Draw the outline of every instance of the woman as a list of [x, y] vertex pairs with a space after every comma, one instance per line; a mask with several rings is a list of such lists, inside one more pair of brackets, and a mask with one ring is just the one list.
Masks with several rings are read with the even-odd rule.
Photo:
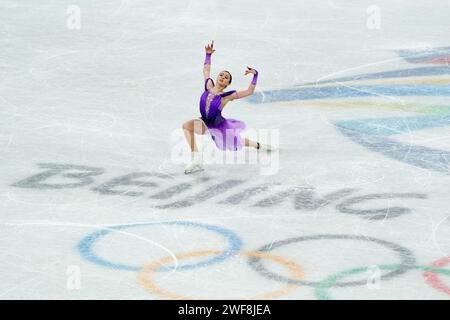
[[211, 136], [218, 148], [224, 150], [239, 150], [244, 146], [259, 149], [263, 147], [270, 152], [273, 148], [269, 146], [263, 146], [259, 143], [240, 136], [240, 132], [245, 128], [245, 123], [241, 121], [233, 119], [225, 119], [221, 113], [224, 107], [232, 100], [244, 98], [253, 94], [257, 83], [258, 75], [258, 71], [248, 67], [244, 75], [253, 74], [253, 78], [251, 83], [247, 89], [238, 92], [234, 90], [225, 92], [223, 91], [232, 83], [232, 77], [230, 72], [224, 70], [220, 72], [215, 83], [210, 77], [211, 56], [216, 51], [213, 49], [214, 41], [205, 47], [206, 53], [203, 70], [205, 82], [204, 85], [204, 91], [200, 99], [200, 109], [201, 117], [198, 119], [193, 119], [184, 123], [182, 127], [187, 141], [191, 149], [191, 163], [185, 168], [185, 173], [192, 173], [202, 170], [201, 162], [195, 140], [195, 134], [204, 134], [208, 132]]

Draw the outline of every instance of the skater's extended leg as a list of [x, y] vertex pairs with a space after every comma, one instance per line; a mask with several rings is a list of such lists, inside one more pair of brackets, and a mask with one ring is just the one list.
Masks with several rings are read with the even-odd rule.
[[262, 144], [258, 142], [245, 138], [244, 140], [245, 146], [249, 147], [253, 147], [258, 150], [262, 149], [263, 150], [270, 151], [274, 151], [277, 149], [273, 146], [268, 144]]
[[245, 138], [244, 141], [245, 146], [248, 147], [253, 147], [257, 149], [259, 149], [259, 145], [260, 146], [258, 142], [253, 141], [247, 138]]

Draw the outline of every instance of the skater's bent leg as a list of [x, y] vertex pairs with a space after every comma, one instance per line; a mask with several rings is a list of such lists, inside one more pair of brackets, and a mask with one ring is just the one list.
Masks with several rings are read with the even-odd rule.
[[202, 160], [201, 155], [198, 151], [195, 139], [195, 134], [204, 134], [207, 132], [207, 128], [205, 124], [199, 119], [194, 119], [189, 121], [188, 121], [183, 124], [183, 130], [187, 141], [191, 149], [191, 162], [186, 166], [185, 170], [185, 174], [188, 174], [203, 170], [202, 165]]
[[191, 152], [198, 151], [195, 140], [195, 136], [194, 133], [192, 120], [185, 122], [182, 127], [187, 142], [190, 147], [191, 151]]
[[194, 124], [194, 131], [196, 134], [203, 135], [207, 132], [207, 128], [203, 121], [199, 119], [195, 119], [193, 120]]
[[202, 120], [196, 119], [195, 119], [185, 122], [182, 127], [187, 142], [191, 149], [191, 152], [198, 152], [198, 151], [195, 139], [195, 133], [199, 134], [203, 134], [205, 133], [207, 129], [205, 125]]

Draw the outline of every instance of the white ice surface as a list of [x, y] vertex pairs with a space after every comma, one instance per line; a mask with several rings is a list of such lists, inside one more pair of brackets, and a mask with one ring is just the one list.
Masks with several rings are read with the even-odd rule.
[[[199, 116], [198, 100], [203, 88], [202, 64], [205, 44], [214, 38], [216, 51], [212, 60], [212, 77], [225, 68], [233, 74], [232, 89], [246, 89], [251, 78], [243, 76], [247, 64], [261, 71], [257, 91], [283, 89], [321, 80], [432, 65], [408, 64], [395, 50], [450, 47], [450, 8], [448, 0], [375, 1], [381, 10], [381, 29], [367, 29], [367, 8], [375, 2], [366, 0], [318, 1], [95, 0], [62, 1], [0, 0], [0, 299], [150, 299], [171, 298], [166, 291], [188, 298], [253, 298], [281, 289], [275, 299], [316, 299], [314, 287], [303, 285], [289, 287], [275, 279], [268, 279], [250, 267], [246, 253], [258, 250], [261, 246], [289, 238], [319, 235], [346, 235], [370, 237], [395, 243], [412, 251], [416, 266], [428, 266], [450, 254], [450, 173], [431, 170], [369, 150], [340, 133], [333, 123], [355, 119], [421, 116], [416, 106], [437, 105], [450, 112], [449, 96], [386, 96], [296, 101], [256, 104], [247, 99], [230, 102], [223, 116], [243, 120], [250, 130], [267, 129], [278, 130], [280, 148], [278, 173], [262, 176], [259, 164], [228, 165], [216, 164], [206, 166], [206, 172], [193, 176], [183, 176], [183, 165], [172, 161], [173, 135], [180, 134], [183, 121]], [[137, 273], [99, 265], [82, 257], [77, 246], [84, 237], [106, 226], [161, 221], [186, 221], [227, 228], [243, 241], [240, 253], [222, 262], [198, 269], [146, 274], [161, 291], [142, 286]], [[165, 257], [207, 250], [226, 250], [228, 245], [222, 236], [206, 229], [174, 225], [138, 226], [103, 236], [93, 247], [98, 256], [124, 265], [147, 266]], [[400, 263], [397, 254], [369, 240], [321, 240], [293, 243], [269, 252], [304, 269], [304, 281], [320, 281], [338, 272], [360, 267]], [[330, 288], [332, 299], [449, 299], [449, 293], [429, 286], [420, 270], [410, 270], [394, 278], [380, 281], [375, 289], [369, 283], [372, 275], [364, 271], [341, 280], [366, 282], [370, 285]], [[95, 167], [105, 170], [88, 185], [76, 188], [20, 187], [16, 183], [47, 170], [39, 165], [48, 163]], [[277, 204], [255, 207], [255, 203], [293, 187], [312, 188], [315, 199], [343, 189], [355, 189], [352, 193], [310, 210], [295, 207], [293, 196]], [[386, 137], [395, 141], [450, 152], [450, 127], [441, 126]], [[118, 186], [116, 190], [142, 192], [140, 196], [102, 194], [92, 189], [112, 179], [135, 172], [167, 173], [172, 179], [153, 178], [156, 187]], [[343, 213], [339, 206], [347, 199], [374, 194], [423, 194], [422, 198], [378, 198], [349, 206], [355, 210], [403, 207], [411, 211], [394, 217], [371, 221], [361, 214]], [[276, 184], [237, 204], [219, 203], [247, 189], [267, 183]], [[197, 195], [229, 179], [239, 179], [244, 182], [203, 201]], [[168, 187], [190, 182], [193, 187], [166, 200], [149, 198]], [[68, 6], [75, 4], [81, 8], [81, 30], [67, 29]], [[266, 268], [285, 277], [291, 276], [286, 267], [264, 259]], [[55, 184], [76, 183], [78, 179], [56, 175], [40, 183]], [[157, 208], [192, 196], [195, 202], [180, 208]], [[202, 257], [179, 260], [180, 265], [214, 258], [214, 252]], [[80, 270], [80, 287], [73, 289], [73, 270]], [[450, 74], [428, 77], [450, 83]], [[441, 273], [442, 284], [450, 287], [450, 277]], [[200, 144], [203, 148], [213, 145], [205, 136]]]

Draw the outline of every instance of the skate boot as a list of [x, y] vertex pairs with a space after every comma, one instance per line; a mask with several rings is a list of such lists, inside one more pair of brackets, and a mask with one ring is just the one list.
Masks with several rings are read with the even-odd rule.
[[190, 174], [198, 172], [204, 170], [202, 164], [202, 162], [198, 153], [199, 152], [193, 152], [191, 156], [191, 163], [189, 163], [185, 168], [184, 174]]
[[257, 143], [257, 148], [256, 148], [258, 151], [263, 150], [269, 152], [277, 151], [279, 149], [274, 146], [267, 144], [260, 144], [258, 141]]

